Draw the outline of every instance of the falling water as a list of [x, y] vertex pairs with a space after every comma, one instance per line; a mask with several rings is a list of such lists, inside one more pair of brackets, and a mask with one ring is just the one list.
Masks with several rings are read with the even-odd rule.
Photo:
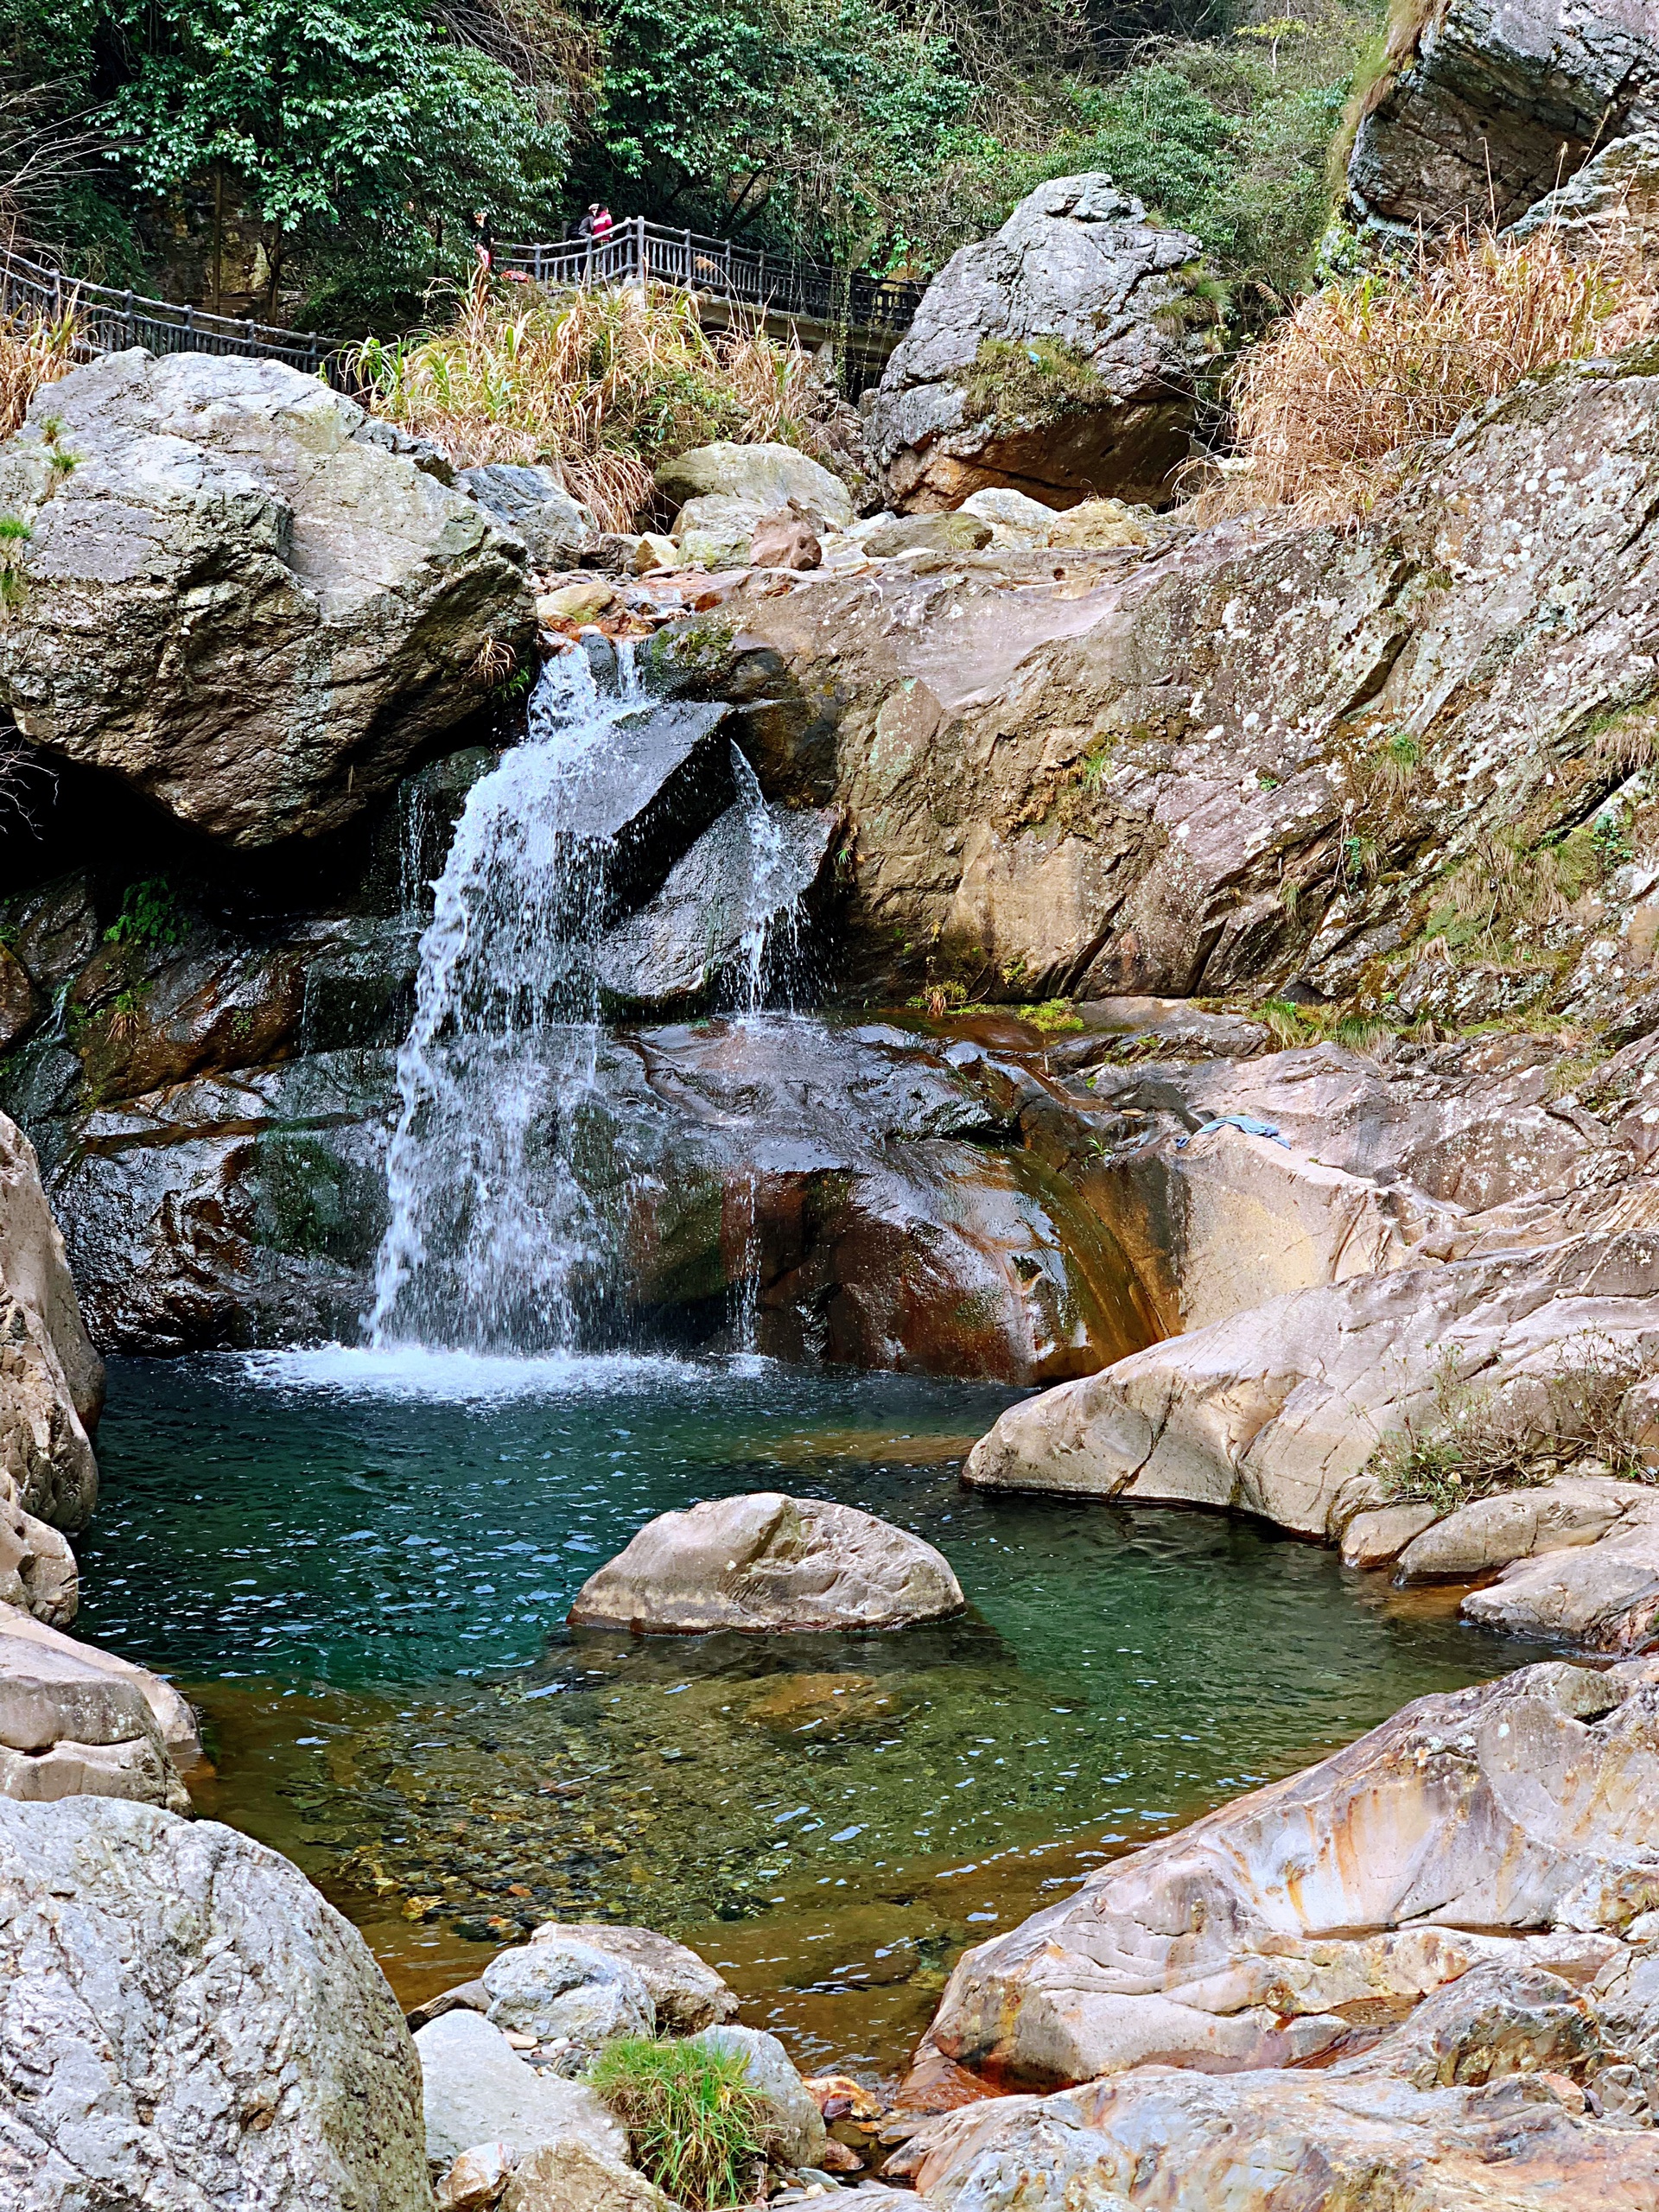
[[[397, 1060], [401, 1110], [387, 1161], [390, 1221], [377, 1261], [370, 1343], [522, 1355], [578, 1349], [606, 1333], [626, 1298], [623, 1271], [630, 1212], [650, 1184], [648, 1131], [620, 1121], [625, 1102], [609, 1090], [598, 951], [616, 915], [619, 845], [603, 824], [625, 817], [643, 790], [653, 741], [719, 709], [648, 703], [624, 646], [613, 689], [601, 685], [582, 651], [551, 661], [531, 702], [528, 737], [472, 789], [454, 837], [421, 945], [415, 1020]], [[741, 1021], [756, 1021], [796, 946], [800, 860], [746, 758], [732, 747], [735, 825], [747, 840], [734, 957], [725, 962]], [[760, 1268], [755, 1179], [742, 1170], [737, 1335], [741, 1346], [753, 1347]], [[596, 792], [625, 803], [594, 805]]]
[[590, 955], [605, 913], [607, 853], [602, 843], [575, 835], [574, 804], [620, 716], [639, 709], [640, 694], [630, 654], [620, 647], [616, 689], [602, 695], [586, 652], [569, 652], [550, 661], [531, 704], [528, 737], [473, 788], [457, 827], [421, 947], [416, 1017], [397, 1062], [402, 1109], [386, 1170], [391, 1219], [378, 1259], [369, 1334], [375, 1345], [413, 1342], [491, 1351], [528, 1351], [572, 1345], [578, 1335], [584, 1280], [603, 1267], [607, 1243], [601, 1208], [581, 1174], [583, 1138], [594, 1116], [599, 1036], [597, 985]]

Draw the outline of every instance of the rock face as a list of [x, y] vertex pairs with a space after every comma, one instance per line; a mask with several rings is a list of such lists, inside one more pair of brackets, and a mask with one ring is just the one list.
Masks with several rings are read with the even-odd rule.
[[1659, 126], [1659, 30], [1644, 0], [1459, 0], [1400, 11], [1390, 48], [1389, 65], [1360, 124], [1348, 172], [1350, 199], [1362, 219], [1411, 230], [1514, 220], [1580, 168], [1594, 147]]
[[621, 1961], [640, 1975], [653, 2005], [657, 2034], [686, 2036], [734, 2018], [740, 2001], [723, 1979], [694, 1951], [652, 1930], [607, 1923], [548, 1923], [536, 1929], [531, 1938], [531, 1948], [544, 1943], [579, 1942]]
[[[1491, 1959], [1581, 1985], [1629, 1961], [1623, 1933], [1649, 1906], [1659, 1873], [1648, 1828], [1659, 1778], [1653, 1730], [1659, 1707], [1659, 1665], [1637, 1660], [1602, 1674], [1553, 1662], [1465, 1691], [1421, 1699], [1332, 1758], [1222, 1809], [1089, 1877], [1077, 1895], [964, 1955], [953, 1974], [929, 2037], [951, 2060], [1019, 2081], [1070, 2082], [1144, 2066], [1185, 2065], [1211, 2074], [1281, 2066], [1318, 2054], [1340, 2054], [1355, 2029], [1344, 2008], [1386, 1997], [1399, 2009]], [[1428, 2013], [1408, 2052], [1389, 2062], [1410, 2079], [1478, 2078], [1441, 2070]]]
[[1007, 486], [1062, 505], [1103, 493], [1135, 500], [1162, 497], [1172, 472], [1186, 456], [1196, 375], [1206, 355], [1211, 311], [1193, 288], [1202, 247], [1198, 238], [1148, 223], [1142, 204], [1119, 193], [1108, 176], [1092, 174], [1051, 181], [1028, 196], [994, 237], [959, 251], [927, 289], [911, 329], [890, 358], [869, 417], [868, 433], [895, 505], [917, 512], [955, 507], [982, 487]]
[[[41, 394], [18, 435], [0, 453], [0, 504], [29, 524], [22, 601], [0, 638], [0, 691], [26, 738], [49, 754], [111, 774], [194, 829], [245, 849], [333, 831], [391, 786], [416, 748], [476, 711], [481, 696], [473, 671], [486, 639], [516, 650], [529, 644], [534, 622], [519, 551], [472, 502], [419, 467], [352, 403], [281, 364], [184, 353], [157, 359], [135, 349], [76, 371]], [[54, 465], [60, 452], [79, 457], [67, 474]]]
[[89, 2204], [194, 2206], [233, 2202], [255, 2212], [290, 2212], [302, 2203], [350, 2212], [428, 2212], [431, 2201], [420, 2131], [420, 2081], [412, 2046], [393, 1999], [361, 1938], [283, 1859], [214, 1822], [186, 1822], [149, 1807], [85, 1797], [54, 1805], [0, 1804], [0, 2192], [17, 2212], [79, 2212]]
[[1623, 817], [1651, 711], [1647, 570], [1656, 554], [1650, 499], [1659, 381], [1641, 353], [1521, 388], [1466, 427], [1408, 488], [1347, 533], [1242, 521], [1087, 557], [1058, 582], [1036, 555], [957, 558], [920, 575], [898, 565], [766, 594], [749, 583], [680, 632], [686, 681], [738, 703], [738, 734], [775, 798], [844, 809], [852, 827], [856, 882], [847, 915], [851, 980], [900, 996], [949, 977], [972, 998], [1314, 993], [1389, 1017], [1460, 1027], [1534, 1009], [1593, 1021], [1651, 988], [1652, 862], [1605, 868], [1596, 898], [1572, 906], [1545, 948], [1538, 906], [1471, 935], [1443, 927], [1453, 878], [1479, 892], [1481, 839], [1522, 833], [1529, 849], [1609, 812]]
[[572, 1625], [621, 1627], [638, 1633], [883, 1629], [944, 1618], [962, 1610], [965, 1600], [947, 1561], [923, 1541], [857, 1510], [825, 1502], [760, 1493], [701, 1503], [687, 1511], [659, 1516], [583, 1585], [569, 1612]]
[[568, 493], [552, 469], [496, 463], [458, 472], [455, 482], [506, 531], [522, 540], [535, 568], [554, 571], [574, 568], [594, 545], [600, 532], [592, 513]]
[[1275, 1299], [1011, 1408], [970, 1455], [964, 1478], [976, 1486], [1234, 1505], [1306, 1535], [1336, 1540], [1352, 1515], [1383, 1503], [1376, 1478], [1364, 1471], [1382, 1436], [1428, 1411], [1438, 1365], [1447, 1354], [1486, 1388], [1541, 1388], [1587, 1332], [1611, 1344], [1643, 1344], [1655, 1338], [1655, 1297], [1659, 1294], [1659, 1239], [1646, 1231], [1560, 1243], [1536, 1253], [1395, 1270]]
[[573, 2138], [604, 2157], [626, 2164], [628, 2146], [625, 2133], [589, 2088], [534, 2069], [518, 2056], [502, 2030], [472, 2010], [456, 2009], [420, 2029], [415, 2039], [424, 2113], [426, 2158], [441, 2171], [475, 2145], [501, 2143], [512, 2155], [522, 2155], [540, 2144]]
[[60, 1625], [73, 1618], [76, 1599], [75, 1564], [67, 1545], [48, 1522], [73, 1529], [84, 1523], [97, 1494], [97, 1471], [88, 1433], [101, 1408], [104, 1370], [82, 1325], [62, 1241], [46, 1201], [33, 1148], [15, 1124], [0, 1113], [0, 1603], [21, 1606]]
[[0, 1608], [0, 1796], [35, 1803], [81, 1795], [124, 1797], [188, 1812], [189, 1801], [177, 1770], [200, 1760], [201, 1749], [194, 1715], [183, 1698], [163, 1680], [115, 1656], [73, 1640], [41, 1621], [10, 1607]]

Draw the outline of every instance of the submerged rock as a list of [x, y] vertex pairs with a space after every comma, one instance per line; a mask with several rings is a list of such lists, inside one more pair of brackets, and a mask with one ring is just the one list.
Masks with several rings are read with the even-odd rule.
[[[396, 437], [315, 378], [273, 361], [186, 353], [156, 359], [135, 348], [75, 370], [38, 396], [19, 435], [0, 449], [0, 505], [32, 526], [21, 568], [26, 593], [0, 635], [0, 691], [32, 745], [117, 779], [194, 829], [245, 849], [336, 830], [391, 786], [417, 747], [476, 711], [481, 695], [475, 670], [486, 641], [515, 651], [529, 645], [533, 620], [520, 552], [473, 503], [395, 448]], [[77, 461], [66, 475], [53, 457], [67, 450]]]
[[587, 1580], [569, 1611], [571, 1625], [620, 1627], [639, 1633], [702, 1633], [723, 1629], [751, 1632], [893, 1628], [949, 1617], [965, 1605], [959, 1585], [942, 1554], [918, 1538], [849, 1506], [765, 1492], [703, 1503], [683, 1512], [663, 1514], [645, 1525], [620, 1555]]
[[91, 2204], [181, 2207], [232, 2202], [251, 2212], [289, 2212], [302, 2203], [340, 2212], [429, 2212], [431, 2196], [420, 2131], [420, 2076], [413, 2047], [393, 1998], [361, 1936], [283, 1859], [215, 1822], [188, 1822], [152, 1807], [82, 1797], [55, 1805], [0, 1805], [0, 2192], [11, 2212], [81, 2212]]
[[1188, 430], [1196, 418], [1194, 380], [1210, 350], [1214, 311], [1195, 287], [1203, 249], [1196, 237], [1151, 223], [1141, 203], [1120, 193], [1107, 175], [1090, 174], [1050, 181], [1027, 196], [994, 237], [961, 249], [928, 287], [910, 330], [890, 357], [869, 416], [868, 433], [896, 506], [925, 512], [955, 507], [982, 487], [1006, 486], [1070, 502], [1103, 492], [1133, 499], [1158, 499], [1188, 449]]
[[[1170, 2063], [1217, 2073], [1281, 2066], [1341, 2049], [1353, 2031], [1343, 2008], [1380, 1998], [1410, 2003], [1491, 1959], [1585, 1982], [1625, 1957], [1623, 1936], [1659, 1882], [1649, 1829], [1658, 1789], [1659, 1662], [1638, 1660], [1602, 1674], [1551, 1662], [1465, 1691], [1422, 1698], [1332, 1758], [1234, 1803], [1089, 1877], [1077, 1895], [963, 1956], [946, 1990], [929, 2040], [950, 2060], [1017, 2080], [1061, 2082]], [[1431, 2013], [1387, 2063], [1408, 2075], [1439, 2072]]]

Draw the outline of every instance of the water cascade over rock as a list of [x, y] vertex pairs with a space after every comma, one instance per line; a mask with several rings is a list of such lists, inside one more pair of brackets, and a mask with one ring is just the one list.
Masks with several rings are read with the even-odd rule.
[[[828, 835], [822, 816], [776, 822], [748, 764], [722, 732], [723, 706], [647, 701], [626, 650], [599, 673], [585, 652], [552, 661], [531, 703], [529, 736], [468, 794], [422, 942], [415, 1021], [397, 1063], [402, 1109], [387, 1162], [391, 1217], [377, 1262], [370, 1336], [378, 1344], [412, 1340], [500, 1353], [568, 1349], [606, 1330], [641, 1165], [627, 1102], [606, 1078], [602, 1014], [619, 998], [690, 997], [728, 981], [747, 1006], [760, 1003], [774, 931], [793, 939], [796, 905], [818, 874]], [[631, 988], [620, 994], [610, 980], [626, 970]]]

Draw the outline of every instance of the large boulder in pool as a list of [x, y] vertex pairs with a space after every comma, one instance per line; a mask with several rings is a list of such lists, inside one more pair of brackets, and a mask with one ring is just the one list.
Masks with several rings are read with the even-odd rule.
[[951, 1976], [927, 2040], [946, 2059], [1003, 2080], [1071, 2083], [1151, 2063], [1212, 2073], [1282, 2067], [1343, 2054], [1355, 2026], [1380, 1999], [1395, 2015], [1485, 1962], [1554, 1974], [1580, 1986], [1629, 1965], [1659, 1886], [1652, 1827], [1659, 1796], [1659, 1657], [1595, 1671], [1559, 1662], [1533, 1666], [1485, 1685], [1420, 1699], [1330, 1759], [1239, 1800], [1092, 1874], [1075, 1895], [963, 1955]]
[[216, 1822], [189, 1822], [152, 1807], [85, 1797], [54, 1805], [0, 1804], [0, 2199], [10, 2212], [139, 2212], [236, 2205], [240, 2212], [430, 2212], [417, 2063], [397, 2005], [362, 1938], [284, 1859]]
[[911, 1534], [850, 1506], [765, 1492], [704, 1502], [686, 1511], [661, 1515], [641, 1529], [622, 1553], [588, 1579], [568, 1616], [573, 1626], [625, 1629], [639, 1634], [886, 1630], [945, 1618], [963, 1609], [963, 1595], [950, 1567], [936, 1549]]
[[45, 1198], [35, 1150], [13, 1122], [0, 1114], [0, 1599], [60, 1624], [74, 1617], [75, 1562], [49, 1522], [73, 1529], [86, 1521], [97, 1495], [97, 1471], [89, 1433], [101, 1407], [104, 1370], [82, 1324], [60, 1236]]
[[105, 772], [194, 830], [243, 849], [337, 830], [391, 787], [417, 749], [478, 710], [481, 647], [526, 647], [535, 633], [522, 542], [504, 536], [478, 505], [432, 474], [429, 456], [315, 378], [277, 362], [183, 353], [158, 359], [137, 348], [105, 357], [46, 388], [0, 455], [0, 508], [30, 527], [18, 562], [23, 592], [0, 629], [0, 695], [25, 738], [53, 756]]

